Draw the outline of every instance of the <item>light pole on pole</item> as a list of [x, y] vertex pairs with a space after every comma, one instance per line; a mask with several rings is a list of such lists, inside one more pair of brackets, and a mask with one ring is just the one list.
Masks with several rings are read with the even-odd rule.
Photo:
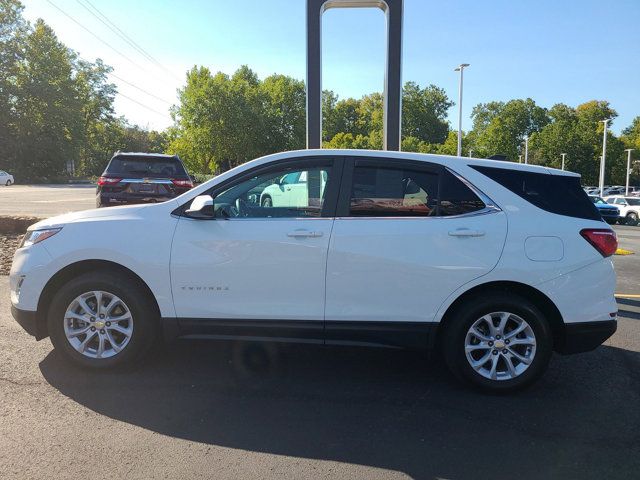
[[629, 195], [629, 181], [631, 166], [631, 152], [635, 149], [624, 149], [626, 150], [624, 151], [628, 153], [627, 163], [626, 178], [625, 197]]
[[565, 168], [565, 158], [567, 154], [565, 153], [561, 153], [562, 160], [561, 169], [562, 170], [566, 169]]
[[463, 87], [463, 69], [471, 65], [464, 63], [458, 66], [454, 71], [460, 71], [459, 84], [459, 95], [458, 102], [459, 106], [458, 119], [458, 127], [457, 156], [460, 157], [462, 152], [462, 109]]
[[601, 159], [600, 168], [599, 183], [600, 195], [602, 195], [604, 187], [605, 168], [606, 156], [606, 151], [607, 129], [608, 123], [611, 119], [602, 120], [604, 125], [603, 140], [603, 151]]
[[528, 143], [529, 137], [527, 136], [524, 137], [525, 141], [525, 150], [524, 163], [527, 164], [528, 164]]

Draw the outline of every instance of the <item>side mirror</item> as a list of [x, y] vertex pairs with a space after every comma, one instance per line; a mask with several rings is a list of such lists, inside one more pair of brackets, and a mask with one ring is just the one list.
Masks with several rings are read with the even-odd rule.
[[213, 198], [209, 195], [201, 195], [196, 197], [195, 197], [188, 209], [184, 211], [189, 217], [197, 219], [210, 219], [214, 217], [214, 205]]

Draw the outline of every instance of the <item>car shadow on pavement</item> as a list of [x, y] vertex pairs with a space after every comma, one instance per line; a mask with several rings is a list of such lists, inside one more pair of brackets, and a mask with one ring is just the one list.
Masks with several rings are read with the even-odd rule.
[[492, 396], [473, 391], [456, 382], [441, 364], [427, 361], [424, 355], [413, 352], [359, 348], [260, 345], [241, 342], [178, 341], [134, 370], [120, 373], [92, 373], [68, 366], [54, 350], [39, 364], [44, 378], [64, 395], [101, 414], [169, 436], [249, 451], [360, 464], [403, 472], [414, 478], [631, 478], [637, 475], [640, 461], [640, 353], [604, 346], [590, 353], [568, 357], [555, 356], [544, 379], [526, 391], [510, 396]]

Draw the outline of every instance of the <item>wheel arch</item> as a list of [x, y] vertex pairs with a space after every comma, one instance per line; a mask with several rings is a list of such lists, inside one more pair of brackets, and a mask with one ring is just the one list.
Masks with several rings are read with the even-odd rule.
[[501, 292], [505, 294], [517, 294], [532, 301], [542, 312], [548, 321], [552, 331], [554, 350], [561, 348], [565, 340], [565, 325], [561, 314], [557, 307], [549, 297], [539, 290], [529, 285], [512, 281], [494, 281], [482, 284], [473, 287], [463, 293], [452, 303], [448, 306], [439, 323], [434, 340], [434, 346], [440, 348], [443, 333], [446, 329], [448, 324], [455, 319], [457, 310], [466, 302], [489, 292]]
[[130, 269], [116, 262], [105, 260], [97, 260], [84, 260], [72, 263], [64, 267], [51, 277], [43, 289], [38, 301], [37, 314], [36, 320], [38, 325], [38, 340], [48, 336], [47, 321], [47, 313], [52, 300], [56, 291], [69, 280], [73, 278], [88, 272], [105, 271], [114, 272], [125, 275], [133, 280], [141, 286], [152, 301], [159, 319], [160, 317], [160, 309], [157, 300], [155, 296], [147, 284], [140, 276]]

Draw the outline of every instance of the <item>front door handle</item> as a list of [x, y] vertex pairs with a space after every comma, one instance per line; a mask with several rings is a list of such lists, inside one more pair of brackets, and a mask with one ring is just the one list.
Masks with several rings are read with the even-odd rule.
[[462, 228], [447, 232], [449, 236], [460, 237], [480, 237], [485, 235], [485, 232], [480, 230], [473, 230], [465, 228]]
[[287, 233], [287, 236], [296, 238], [301, 237], [307, 237], [314, 238], [321, 237], [323, 236], [323, 232], [317, 231], [312, 231], [301, 229], [300, 230], [296, 230], [292, 232]]

